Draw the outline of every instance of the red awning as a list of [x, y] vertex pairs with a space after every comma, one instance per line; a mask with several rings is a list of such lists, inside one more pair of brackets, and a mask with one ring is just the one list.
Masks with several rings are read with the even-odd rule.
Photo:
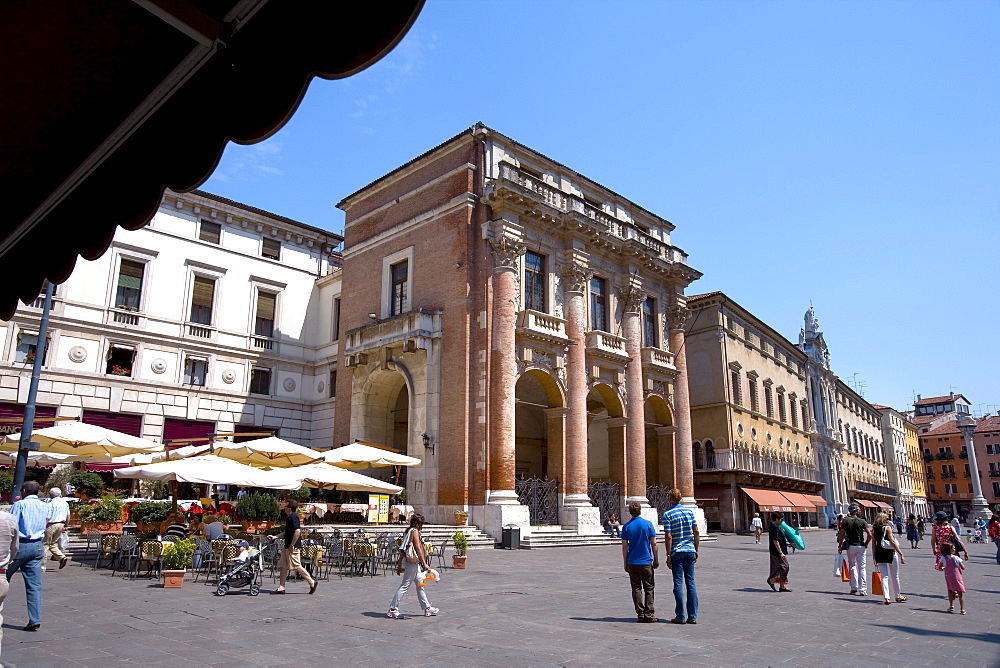
[[855, 499], [854, 501], [860, 505], [865, 507], [874, 508], [878, 509], [879, 507], [875, 502], [863, 499]]
[[814, 505], [818, 507], [824, 507], [828, 505], [828, 504], [821, 496], [812, 494], [802, 494], [807, 499]]
[[875, 501], [875, 502], [880, 508], [891, 511], [895, 511], [892, 505], [881, 501]]
[[763, 511], [782, 512], [793, 512], [794, 508], [784, 496], [778, 491], [744, 487], [740, 487]]
[[795, 507], [795, 512], [815, 512], [816, 510], [815, 506], [801, 493], [786, 491], [781, 491], [782, 495], [786, 497], [791, 504]]
[[116, 228], [139, 229], [156, 211], [165, 188], [187, 193], [209, 178], [228, 141], [249, 145], [273, 135], [291, 118], [312, 78], [337, 79], [351, 76], [379, 60], [401, 40], [418, 16], [424, 0], [301, 2], [282, 0], [205, 0], [122, 2], [75, 2], [35, 0], [0, 3], [0, 61], [6, 65], [0, 88], [5, 111], [0, 130], [0, 181], [4, 186], [5, 215], [0, 223], [0, 261], [8, 269], [0, 296], [0, 318], [8, 319], [21, 299], [27, 303], [39, 294], [44, 278], [58, 284], [70, 276], [78, 256], [93, 260], [106, 252]]

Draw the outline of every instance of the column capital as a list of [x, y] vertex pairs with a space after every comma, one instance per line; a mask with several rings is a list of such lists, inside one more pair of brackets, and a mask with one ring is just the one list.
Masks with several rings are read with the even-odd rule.
[[677, 427], [673, 426], [661, 426], [653, 428], [655, 432], [658, 436], [673, 435], [678, 431]]
[[686, 323], [691, 313], [684, 302], [678, 302], [667, 307], [666, 312], [668, 317], [669, 329], [684, 329]]
[[616, 417], [614, 418], [607, 418], [605, 422], [608, 428], [614, 428], [623, 427], [627, 425], [627, 418], [623, 417]]
[[489, 242], [494, 255], [495, 263], [495, 271], [513, 271], [517, 269], [519, 257], [525, 253], [526, 249], [525, 245], [513, 237], [506, 235], [490, 238]]
[[565, 283], [564, 291], [568, 293], [578, 293], [582, 294], [586, 292], [588, 284], [594, 273], [584, 264], [578, 261], [571, 261], [570, 263], [562, 265], [559, 269], [560, 276], [564, 279]]
[[549, 418], [557, 418], [562, 417], [566, 415], [567, 409], [562, 406], [554, 407], [542, 409], [542, 412]]
[[626, 287], [618, 289], [618, 294], [623, 306], [624, 313], [630, 313], [639, 314], [643, 303], [647, 297], [647, 294], [633, 284]]

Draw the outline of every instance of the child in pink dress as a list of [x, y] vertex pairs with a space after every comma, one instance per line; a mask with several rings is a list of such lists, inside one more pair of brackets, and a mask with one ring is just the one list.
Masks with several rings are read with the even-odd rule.
[[937, 560], [939, 569], [944, 570], [949, 602], [948, 612], [954, 613], [954, 601], [957, 596], [960, 606], [960, 614], [965, 615], [964, 602], [964, 594], [966, 590], [961, 572], [964, 568], [963, 560], [955, 554], [951, 542], [940, 544], [941, 554]]

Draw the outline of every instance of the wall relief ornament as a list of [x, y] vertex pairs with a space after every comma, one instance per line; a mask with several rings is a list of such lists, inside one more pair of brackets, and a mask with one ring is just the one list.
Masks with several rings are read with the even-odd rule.
[[568, 293], [572, 292], [581, 293], [585, 293], [593, 273], [589, 268], [581, 264], [575, 263], [561, 266], [559, 271], [560, 275], [565, 282], [564, 290]]
[[628, 286], [627, 288], [618, 288], [618, 295], [623, 307], [624, 313], [640, 313], [642, 305], [646, 298], [647, 294], [635, 286]]
[[532, 357], [531, 361], [534, 364], [550, 367], [554, 365], [550, 353], [533, 349], [531, 352]]
[[227, 384], [232, 384], [236, 379], [236, 372], [232, 369], [227, 369], [222, 372], [221, 379]]
[[494, 255], [495, 261], [495, 269], [505, 269], [514, 271], [518, 270], [519, 258], [526, 250], [526, 245], [506, 235], [495, 238], [489, 240], [490, 245]]
[[321, 394], [323, 393], [325, 386], [324, 381], [319, 381], [317, 385], [317, 392]]
[[150, 365], [151, 370], [156, 374], [160, 374], [164, 373], [167, 369], [167, 365], [165, 361], [161, 358], [157, 358], [152, 361]]
[[291, 392], [295, 390], [297, 385], [295, 380], [292, 378], [286, 378], [283, 383], [283, 387], [286, 392]]
[[87, 356], [87, 352], [85, 348], [81, 346], [73, 346], [68, 353], [70, 360], [76, 363], [81, 363], [86, 360]]

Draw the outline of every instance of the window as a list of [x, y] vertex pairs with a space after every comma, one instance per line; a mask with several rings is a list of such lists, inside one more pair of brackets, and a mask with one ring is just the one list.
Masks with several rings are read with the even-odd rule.
[[119, 309], [134, 311], [138, 311], [140, 307], [141, 293], [145, 267], [144, 263], [128, 260], [123, 258], [120, 263], [120, 267], [114, 306]]
[[280, 259], [281, 243], [275, 239], [265, 238], [262, 241], [262, 248], [261, 253], [262, 257], [278, 260]]
[[389, 315], [394, 316], [408, 311], [408, 261], [404, 261], [391, 265], [390, 269], [391, 287], [390, 292]]
[[266, 395], [270, 395], [271, 377], [271, 369], [259, 367], [252, 368], [249, 391], [251, 394]]
[[332, 308], [333, 325], [332, 329], [333, 333], [332, 340], [335, 341], [339, 340], [340, 325], [341, 303], [340, 298], [334, 298]]
[[731, 381], [730, 379], [731, 386], [732, 400], [735, 405], [742, 406], [741, 378], [739, 370], [731, 370]]
[[545, 256], [527, 250], [524, 261], [525, 273], [524, 281], [525, 309], [546, 312], [545, 287]]
[[190, 322], [206, 325], [211, 325], [214, 299], [215, 283], [214, 279], [199, 276], [195, 276], [192, 292]]
[[202, 358], [186, 357], [184, 367], [184, 374], [183, 383], [198, 386], [204, 386], [206, 383], [207, 369], [207, 360]]
[[593, 277], [590, 282], [591, 304], [590, 302], [591, 318], [591, 329], [597, 331], [608, 331], [607, 322], [607, 305], [606, 280], [602, 278]]
[[989, 444], [988, 444], [984, 447], [986, 447], [986, 454], [994, 454], [993, 449], [993, 445]]
[[105, 374], [118, 376], [131, 377], [134, 362], [135, 352], [133, 348], [126, 346], [112, 345], [108, 352], [108, 357]]
[[778, 414], [780, 422], [786, 422], [787, 418], [785, 404], [785, 396], [783, 392], [779, 390], [776, 395], [777, 399]]
[[791, 419], [791, 426], [794, 428], [798, 428], [798, 420], [796, 408], [796, 402], [795, 395], [790, 395], [789, 398], [788, 408]]
[[[38, 336], [37, 332], [28, 332], [23, 330], [18, 333], [17, 344], [15, 351], [14, 361], [29, 364], [33, 364], [35, 361], [38, 343]], [[43, 363], [45, 361], [43, 356]]]
[[768, 418], [773, 418], [774, 414], [773, 398], [772, 393], [772, 389], [769, 384], [765, 384], [764, 393], [766, 414]]
[[206, 220], [202, 220], [200, 225], [199, 236], [200, 240], [215, 244], [220, 244], [221, 238], [221, 225]]
[[803, 429], [807, 428], [809, 424], [807, 403], [804, 400], [801, 404], [801, 414]]
[[996, 497], [1000, 497], [1000, 482], [993, 482], [992, 484], [993, 492], [993, 496]]
[[263, 337], [273, 337], [274, 333], [275, 309], [277, 294], [261, 291], [258, 292], [256, 310], [254, 330], [255, 335]]
[[759, 400], [756, 376], [748, 376], [749, 389], [750, 407], [752, 411], [759, 412]]
[[643, 343], [644, 347], [658, 347], [658, 334], [655, 298], [649, 297], [644, 300], [642, 307], [642, 321]]
[[329, 394], [330, 398], [336, 398], [337, 371], [335, 370], [330, 371], [329, 384]]
[[929, 487], [929, 489], [932, 494], [936, 494], [936, 485], [934, 484], [930, 484]]
[[951, 494], [957, 494], [957, 484], [947, 483], [945, 485], [945, 493], [950, 495]]

